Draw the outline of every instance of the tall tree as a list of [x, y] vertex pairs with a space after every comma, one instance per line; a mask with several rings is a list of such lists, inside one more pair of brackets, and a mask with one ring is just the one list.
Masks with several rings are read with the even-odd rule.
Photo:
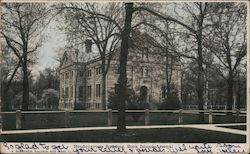
[[[46, 22], [46, 17], [48, 13], [46, 4], [20, 3], [6, 3], [2, 5], [2, 13], [1, 17], [2, 23], [2, 28], [1, 35], [5, 40], [8, 47], [12, 50], [14, 54], [19, 60], [15, 70], [21, 67], [22, 69], [23, 85], [22, 106], [22, 110], [28, 110], [29, 100], [29, 73], [30, 73], [28, 68], [33, 61], [37, 50], [41, 45], [42, 39], [40, 34], [42, 29], [43, 29]], [[6, 90], [6, 94], [8, 90], [8, 86]], [[16, 74], [14, 70], [13, 75]], [[11, 83], [12, 78], [10, 78]]]
[[58, 74], [57, 74], [55, 69], [51, 68], [47, 68], [40, 72], [39, 71], [39, 75], [36, 79], [32, 87], [33, 92], [39, 100], [41, 97], [42, 93], [44, 89], [53, 89], [58, 91], [59, 89], [59, 79]]
[[[191, 3], [192, 8], [186, 4], [187, 8], [187, 12], [191, 17], [192, 21], [189, 25], [180, 19], [177, 19], [172, 17], [153, 10], [146, 7], [145, 6], [133, 7], [133, 4], [129, 3], [126, 3], [126, 15], [123, 33], [122, 34], [122, 44], [120, 56], [120, 74], [119, 79], [120, 89], [119, 87], [120, 104], [118, 122], [118, 131], [124, 131], [126, 127], [125, 126], [125, 114], [124, 110], [125, 106], [126, 80], [127, 76], [126, 75], [126, 66], [128, 50], [128, 38], [124, 37], [130, 35], [132, 18], [133, 13], [137, 11], [145, 11], [163, 20], [168, 21], [174, 22], [179, 25], [185, 28], [190, 34], [193, 38], [195, 43], [195, 48], [192, 48], [193, 53], [195, 53], [195, 56], [183, 54], [185, 57], [193, 59], [197, 64], [197, 81], [196, 90], [198, 98], [199, 110], [203, 110], [204, 101], [203, 96], [204, 98], [204, 66], [203, 68], [204, 61], [203, 57], [204, 51], [204, 29], [210, 26], [210, 24], [206, 24], [207, 15], [213, 12], [211, 5], [207, 3], [198, 2], [200, 3]], [[199, 118], [200, 121], [204, 121], [204, 113], [200, 111]]]
[[124, 27], [121, 34], [121, 43], [120, 62], [120, 66], [118, 82], [119, 86], [119, 92], [118, 90], [119, 97], [120, 99], [119, 100], [118, 111], [119, 109], [118, 116], [117, 131], [119, 132], [123, 132], [126, 130], [125, 111], [126, 92], [127, 86], [127, 71], [126, 67], [127, 65], [127, 61], [129, 45], [129, 38], [131, 30], [131, 26], [133, 11], [133, 3], [126, 3], [125, 6], [126, 13], [125, 14], [125, 18]]
[[[196, 47], [191, 50], [191, 51], [195, 51], [195, 56], [185, 56], [187, 55], [181, 53], [181, 55], [191, 58], [196, 60], [198, 66], [197, 77], [197, 83], [196, 90], [198, 98], [198, 104], [199, 110], [203, 110], [204, 101], [203, 97], [204, 93], [204, 73], [203, 62], [204, 64], [203, 55], [203, 35], [204, 27], [205, 29], [204, 23], [206, 16], [209, 11], [209, 7], [208, 3], [198, 2], [194, 3], [184, 3], [184, 8], [186, 8], [185, 12], [190, 15], [191, 19], [192, 19], [190, 24], [186, 24], [186, 22], [182, 19], [178, 19], [167, 15], [160, 12], [155, 11], [146, 7], [138, 7], [137, 10], [145, 11], [150, 13], [166, 21], [169, 21], [174, 22], [183, 27], [190, 33], [190, 36], [194, 37]], [[199, 120], [202, 121], [204, 120], [204, 113], [200, 112], [199, 116]]]
[[211, 24], [213, 25], [210, 30], [210, 33], [207, 38], [205, 42], [205, 46], [212, 52], [216, 60], [218, 65], [217, 70], [218, 74], [222, 76], [225, 80], [227, 84], [227, 109], [232, 111], [233, 99], [233, 95], [234, 97], [233, 90], [234, 84], [237, 77], [237, 73], [240, 66], [246, 63], [245, 57], [246, 59], [246, 17], [247, 11], [245, 3], [219, 3], [214, 10], [216, 13], [211, 15]]
[[18, 79], [18, 73], [21, 62], [19, 59], [14, 56], [13, 56], [12, 52], [4, 42], [4, 40], [3, 40], [1, 45], [2, 47], [1, 60], [2, 60], [1, 63], [1, 99], [3, 103], [2, 104], [2, 110], [7, 112], [10, 100], [11, 97], [10, 96], [8, 93], [11, 86], [11, 84], [14, 79]]
[[[197, 25], [198, 25], [196, 30], [193, 26], [189, 26], [182, 22], [174, 18], [169, 16], [165, 16], [155, 11], [143, 6], [139, 7], [133, 7], [133, 3], [127, 3], [125, 4], [126, 8], [126, 14], [125, 18], [124, 29], [121, 36], [122, 38], [121, 48], [120, 59], [120, 75], [118, 79], [119, 87], [119, 99], [120, 97], [119, 106], [119, 112], [117, 130], [121, 132], [125, 131], [126, 130], [125, 119], [125, 112], [126, 90], [126, 86], [127, 80], [126, 67], [127, 59], [129, 44], [129, 39], [128, 39], [131, 31], [131, 27], [132, 17], [133, 13], [137, 11], [145, 11], [166, 21], [171, 21], [176, 23], [184, 27], [185, 28], [195, 36], [197, 45], [197, 61], [199, 68], [198, 72], [198, 76], [197, 83], [198, 81], [197, 89], [199, 104], [199, 109], [203, 110], [203, 75], [203, 68], [202, 45], [202, 41], [203, 23], [205, 16], [207, 12], [207, 3], [195, 3], [196, 7], [197, 5], [199, 14], [196, 16], [197, 18], [193, 20], [195, 20]], [[202, 111], [199, 115], [199, 120], [203, 121], [204, 119], [204, 115]]]
[[[102, 109], [105, 110], [106, 108], [106, 77], [109, 70], [110, 64], [115, 51], [117, 51], [118, 47], [120, 43], [120, 31], [121, 29], [118, 23], [121, 18], [121, 11], [122, 11], [120, 3], [112, 3], [108, 4], [98, 5], [94, 3], [85, 3], [87, 4], [78, 5], [72, 4], [70, 5], [62, 6], [61, 9], [66, 10], [65, 17], [70, 26], [68, 26], [67, 30], [69, 35], [73, 35], [74, 39], [82, 40], [80, 42], [82, 45], [86, 40], [91, 41], [90, 46], [93, 43], [97, 48], [99, 52], [101, 59], [101, 63], [102, 85], [101, 87], [102, 89], [101, 99], [102, 103]], [[89, 51], [84, 51], [87, 52]]]

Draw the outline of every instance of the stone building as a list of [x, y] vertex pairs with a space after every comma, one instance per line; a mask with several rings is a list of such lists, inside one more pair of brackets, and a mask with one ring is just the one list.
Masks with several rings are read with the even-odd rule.
[[[60, 75], [60, 92], [59, 109], [63, 110], [66, 109], [73, 109], [77, 108], [88, 109], [101, 109], [102, 84], [101, 59], [100, 57], [93, 58], [85, 62], [79, 62], [80, 60], [76, 58], [77, 56], [76, 52], [72, 51], [70, 49], [64, 53], [61, 64], [59, 69]], [[166, 76], [165, 69], [166, 71], [165, 60], [163, 56], [155, 54], [153, 55], [148, 53], [147, 50], [140, 52], [131, 50], [129, 53], [127, 68], [128, 85], [138, 94], [143, 91], [145, 96], [146, 101], [150, 104], [151, 108], [155, 107], [157, 103], [161, 102], [163, 95], [163, 87], [166, 82], [165, 76]], [[117, 83], [119, 68], [119, 52], [115, 52], [115, 53], [110, 63], [110, 67], [106, 77], [106, 100], [108, 97], [109, 93], [115, 90], [115, 86]], [[174, 82], [178, 89], [180, 76], [179, 71], [176, 70], [173, 74]]]

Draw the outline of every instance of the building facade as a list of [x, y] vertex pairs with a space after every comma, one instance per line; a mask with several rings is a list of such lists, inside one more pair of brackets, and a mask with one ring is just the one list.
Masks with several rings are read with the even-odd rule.
[[[63, 110], [66, 109], [101, 109], [102, 83], [101, 60], [100, 56], [86, 62], [78, 62], [75, 52], [69, 50], [64, 53], [61, 64], [59, 69], [60, 75], [60, 92], [59, 109]], [[140, 52], [136, 51], [130, 51], [129, 53], [127, 65], [127, 70], [128, 86], [132, 89], [138, 94], [144, 89], [145, 100], [149, 103], [151, 108], [155, 108], [156, 104], [162, 101], [164, 92], [162, 87], [166, 84], [166, 72], [165, 58], [160, 55], [152, 55], [145, 51]], [[119, 76], [119, 52], [115, 52], [112, 59], [110, 63], [109, 69], [106, 76], [106, 103], [108, 106], [108, 101], [107, 99], [110, 93], [115, 91], [115, 87]], [[179, 77], [180, 76], [179, 71], [176, 70], [173, 74], [175, 85], [179, 86], [180, 82]]]

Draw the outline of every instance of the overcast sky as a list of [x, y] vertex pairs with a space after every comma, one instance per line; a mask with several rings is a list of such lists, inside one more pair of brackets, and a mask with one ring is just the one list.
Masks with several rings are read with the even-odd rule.
[[37, 57], [38, 59], [37, 63], [32, 69], [32, 74], [35, 76], [39, 74], [39, 71], [41, 71], [49, 67], [55, 67], [59, 65], [59, 62], [55, 60], [56, 55], [56, 51], [60, 48], [65, 46], [66, 42], [66, 37], [64, 33], [59, 30], [58, 29], [54, 21], [52, 21], [45, 30], [44, 33], [46, 37], [45, 36], [45, 40], [43, 44], [39, 49], [39, 53]]

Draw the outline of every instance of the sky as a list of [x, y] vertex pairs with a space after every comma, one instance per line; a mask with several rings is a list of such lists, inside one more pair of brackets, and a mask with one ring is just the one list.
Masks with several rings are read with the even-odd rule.
[[56, 67], [60, 64], [59, 63], [55, 58], [57, 55], [56, 51], [66, 45], [66, 35], [61, 31], [57, 28], [55, 21], [52, 21], [44, 31], [45, 38], [44, 42], [38, 51], [37, 62], [32, 68], [32, 73], [35, 78], [38, 74], [39, 76], [39, 71], [41, 71], [49, 67]]

